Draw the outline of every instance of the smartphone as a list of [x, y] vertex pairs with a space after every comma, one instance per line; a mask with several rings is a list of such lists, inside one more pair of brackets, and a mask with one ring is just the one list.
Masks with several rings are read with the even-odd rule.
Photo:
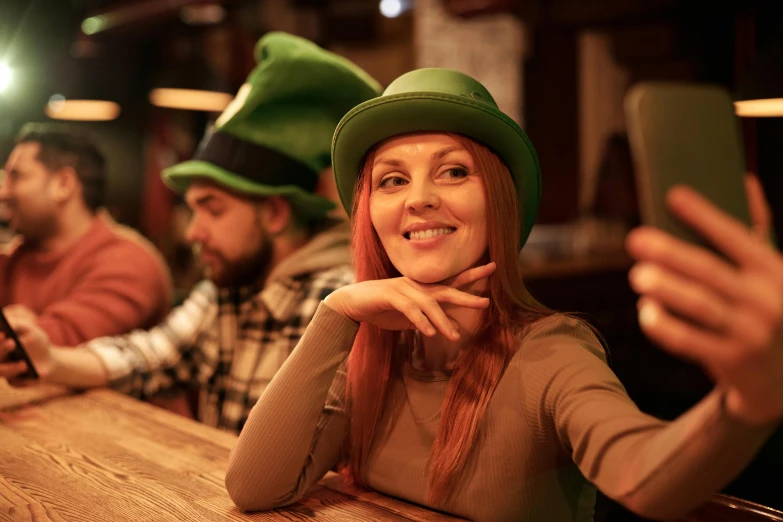
[[721, 209], [749, 227], [751, 223], [744, 181], [745, 166], [742, 142], [732, 100], [728, 92], [720, 86], [704, 84], [669, 83], [639, 83], [630, 89], [625, 99], [625, 110], [629, 141], [634, 162], [641, 217], [644, 223], [661, 229], [679, 238], [715, 251], [714, 247], [669, 212], [665, 202], [666, 193], [673, 185], [682, 184], [692, 187]]
[[7, 338], [13, 339], [16, 348], [7, 356], [7, 362], [25, 361], [27, 365], [27, 370], [16, 378], [33, 379], [38, 379], [39, 375], [28, 354], [18, 337], [0, 308], [0, 328]]

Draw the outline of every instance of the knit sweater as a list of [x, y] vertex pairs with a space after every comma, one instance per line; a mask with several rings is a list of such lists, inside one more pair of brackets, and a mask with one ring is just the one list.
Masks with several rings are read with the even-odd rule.
[[22, 304], [38, 315], [37, 323], [48, 335], [54, 345], [73, 346], [99, 336], [122, 334], [136, 328], [145, 328], [155, 325], [165, 317], [170, 307], [172, 289], [170, 275], [161, 255], [139, 234], [101, 215], [95, 218], [87, 232], [74, 244], [63, 251], [51, 253], [27, 247], [23, 241], [13, 241], [0, 256], [0, 306]]
[[[673, 422], [667, 423], [640, 412], [606, 363], [603, 348], [590, 329], [576, 319], [557, 314], [529, 325], [519, 335], [519, 348], [510, 362], [490, 400], [478, 438], [448, 500], [435, 506], [427, 500], [428, 464], [450, 375], [446, 372], [423, 371], [407, 364], [392, 383], [390, 400], [384, 412], [368, 460], [366, 479], [370, 487], [382, 493], [477, 521], [527, 521], [568, 522], [592, 520], [596, 488], [636, 511], [651, 517], [674, 517], [700, 504], [737, 474], [756, 452], [772, 429], [750, 428], [730, 418], [723, 409], [723, 393], [717, 390]], [[227, 491], [238, 506], [246, 510], [265, 510], [295, 502], [338, 462], [346, 433], [344, 364], [359, 326], [322, 303], [299, 345], [256, 404], [233, 451], [226, 477]]]

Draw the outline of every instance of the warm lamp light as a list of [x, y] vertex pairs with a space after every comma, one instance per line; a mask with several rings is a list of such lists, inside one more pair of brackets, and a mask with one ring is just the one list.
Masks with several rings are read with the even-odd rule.
[[783, 98], [770, 98], [768, 99], [762, 99], [739, 101], [735, 102], [735, 111], [738, 117], [783, 117]]
[[61, 120], [80, 121], [107, 121], [116, 119], [120, 113], [120, 107], [117, 103], [109, 101], [93, 100], [81, 100], [65, 99], [60, 96], [53, 96], [45, 108], [45, 113], [49, 118]]
[[151, 91], [149, 97], [150, 101], [153, 105], [161, 107], [196, 111], [217, 112], [222, 112], [234, 97], [227, 93], [213, 91], [186, 89], [164, 88], [156, 88]]
[[735, 110], [737, 115], [741, 117], [783, 117], [783, 32], [779, 32], [768, 41], [766, 47], [762, 48], [749, 66], [747, 70], [738, 83], [735, 99]]

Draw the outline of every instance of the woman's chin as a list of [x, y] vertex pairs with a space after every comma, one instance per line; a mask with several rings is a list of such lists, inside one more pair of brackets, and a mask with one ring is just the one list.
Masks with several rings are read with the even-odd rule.
[[412, 267], [408, 270], [404, 271], [399, 271], [402, 275], [419, 283], [426, 284], [438, 283], [443, 281], [460, 273], [460, 271], [452, 271], [441, 268], [434, 268]]

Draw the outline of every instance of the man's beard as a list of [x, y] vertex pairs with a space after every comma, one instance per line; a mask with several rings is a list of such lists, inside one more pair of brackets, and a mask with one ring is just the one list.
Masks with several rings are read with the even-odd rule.
[[36, 219], [29, 219], [22, 215], [16, 211], [6, 223], [9, 229], [15, 234], [22, 236], [26, 245], [30, 247], [36, 247], [43, 242], [56, 234], [57, 227], [55, 216], [40, 216]]
[[220, 260], [220, 268], [217, 273], [207, 270], [207, 277], [219, 288], [234, 288], [252, 284], [267, 275], [272, 253], [272, 243], [269, 238], [265, 238], [259, 248], [253, 252], [235, 261], [228, 261], [219, 252], [209, 251], [212, 255]]

